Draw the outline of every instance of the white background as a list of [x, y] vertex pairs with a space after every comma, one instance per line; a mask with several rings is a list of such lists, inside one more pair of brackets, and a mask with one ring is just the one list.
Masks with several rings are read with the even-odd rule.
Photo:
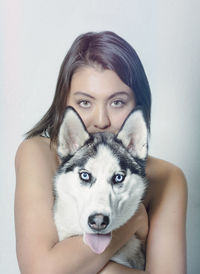
[[52, 101], [60, 65], [69, 47], [76, 36], [84, 32], [91, 31], [112, 30], [126, 39], [137, 51], [144, 65], [151, 87], [153, 99], [152, 124], [152, 131], [150, 147], [151, 154], [172, 162], [182, 168], [188, 181], [189, 195], [187, 227], [188, 262], [188, 274], [200, 274], [199, 258], [200, 244], [199, 236], [200, 224], [199, 179], [200, 175], [199, 154], [200, 129], [199, 131], [200, 103], [199, 87], [200, 83], [199, 67], [200, 59], [199, 49], [200, 45], [200, 23], [198, 18], [200, 7], [199, 0], [189, 0], [156, 0], [149, 1], [145, 0], [69, 0], [48, 1], [36, 0], [5, 0], [0, 2], [0, 96], [1, 151], [0, 158], [0, 273], [9, 274], [19, 273], [15, 252], [14, 215], [13, 211], [15, 186], [14, 157], [17, 148], [23, 137], [22, 135], [34, 125], [46, 111]]

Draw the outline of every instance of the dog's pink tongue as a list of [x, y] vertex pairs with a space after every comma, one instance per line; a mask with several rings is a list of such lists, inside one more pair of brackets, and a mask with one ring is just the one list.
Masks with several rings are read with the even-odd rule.
[[105, 234], [91, 234], [85, 233], [83, 237], [84, 242], [91, 248], [94, 253], [100, 254], [106, 249], [109, 244], [111, 240], [111, 233]]

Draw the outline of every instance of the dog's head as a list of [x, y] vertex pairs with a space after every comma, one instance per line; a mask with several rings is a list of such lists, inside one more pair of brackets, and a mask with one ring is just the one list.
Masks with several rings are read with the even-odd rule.
[[58, 196], [66, 193], [72, 196], [76, 202], [81, 226], [86, 235], [85, 242], [91, 241], [90, 236], [96, 234], [102, 234], [107, 235], [113, 230], [124, 224], [136, 211], [144, 193], [145, 187], [145, 163], [147, 155], [148, 145], [148, 132], [142, 110], [138, 108], [133, 110], [127, 118], [119, 131], [116, 135], [108, 132], [102, 133], [89, 134], [86, 129], [80, 117], [73, 108], [69, 107], [66, 110], [63, 121], [60, 128], [58, 139], [58, 153], [61, 160], [61, 164], [58, 173], [58, 179], [56, 188]]

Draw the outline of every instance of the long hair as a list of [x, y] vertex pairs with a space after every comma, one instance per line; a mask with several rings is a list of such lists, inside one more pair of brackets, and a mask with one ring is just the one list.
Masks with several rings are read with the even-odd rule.
[[143, 110], [145, 117], [148, 129], [150, 132], [151, 102], [151, 94], [149, 84], [142, 64], [137, 54], [131, 45], [122, 38], [114, 33], [109, 31], [103, 32], [89, 32], [81, 35], [76, 38], [64, 59], [61, 66], [57, 82], [56, 90], [52, 104], [49, 109], [43, 117], [25, 136], [28, 138], [39, 135], [45, 130], [47, 130], [51, 140], [51, 142], [56, 142], [60, 125], [62, 121], [63, 117], [72, 76], [76, 70], [83, 66], [99, 66], [103, 69], [108, 69], [114, 71], [126, 85], [130, 87], [134, 93], [134, 95], [136, 102], [136, 106], [140, 106]]

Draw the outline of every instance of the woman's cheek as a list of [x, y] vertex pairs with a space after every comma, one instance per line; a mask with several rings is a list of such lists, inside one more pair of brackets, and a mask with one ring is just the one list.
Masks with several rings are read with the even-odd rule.
[[112, 127], [116, 129], [118, 131], [121, 127], [125, 119], [126, 119], [127, 115], [121, 115], [117, 116], [119, 115], [115, 115], [112, 120]]
[[83, 121], [86, 128], [89, 129], [91, 125], [91, 119], [92, 121], [91, 117], [89, 117], [83, 114], [82, 116], [80, 112], [79, 114], [80, 116]]

